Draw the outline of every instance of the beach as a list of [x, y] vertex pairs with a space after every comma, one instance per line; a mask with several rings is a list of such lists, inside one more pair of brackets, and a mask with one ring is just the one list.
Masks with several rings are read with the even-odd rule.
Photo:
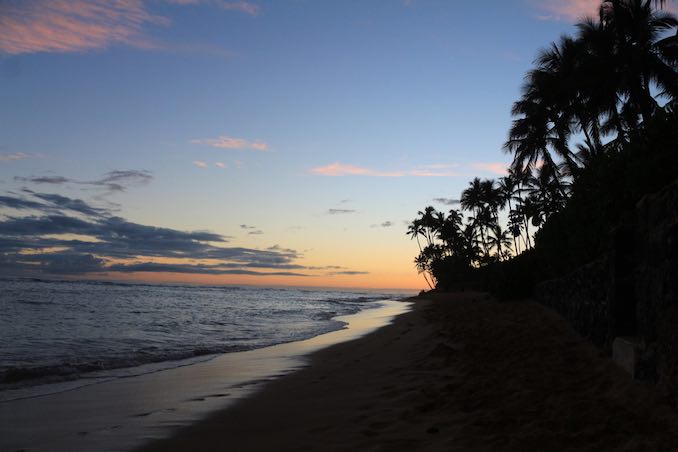
[[149, 443], [142, 451], [224, 450], [229, 451], [318, 450], [571, 450], [584, 451], [621, 450], [625, 451], [678, 450], [678, 418], [653, 385], [634, 381], [604, 353], [576, 334], [562, 317], [542, 306], [529, 301], [498, 303], [485, 294], [468, 292], [416, 298], [412, 311], [398, 316], [393, 323], [361, 338], [331, 346], [313, 353], [308, 366], [267, 384], [256, 393], [177, 432], [169, 438]]

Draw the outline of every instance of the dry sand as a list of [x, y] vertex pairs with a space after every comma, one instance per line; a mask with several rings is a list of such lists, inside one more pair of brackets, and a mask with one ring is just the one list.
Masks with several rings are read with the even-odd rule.
[[177, 433], [174, 437], [151, 444], [146, 451], [187, 451], [210, 450], [234, 451], [371, 450], [505, 450], [528, 451], [678, 450], [678, 418], [651, 386], [635, 382], [600, 351], [578, 336], [558, 314], [532, 302], [498, 303], [483, 294], [465, 293], [434, 296], [416, 302], [413, 312], [399, 316], [393, 324], [352, 342], [338, 344], [314, 354], [309, 367], [273, 382], [251, 397]]

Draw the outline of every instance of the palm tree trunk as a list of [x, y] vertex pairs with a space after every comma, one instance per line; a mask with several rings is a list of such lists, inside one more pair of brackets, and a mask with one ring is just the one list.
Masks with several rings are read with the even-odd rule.
[[526, 238], [526, 245], [529, 250], [530, 248], [531, 250], [532, 246], [529, 234], [529, 229], [527, 217], [525, 214], [524, 219], [525, 228]]
[[[514, 235], [511, 233], [513, 236], [514, 248], [517, 256], [518, 252], [518, 247], [515, 235]], [[512, 211], [511, 200], [510, 201], [511, 196], [509, 195], [507, 199], [507, 201], [509, 208], [509, 216], [511, 211]]]
[[429, 281], [428, 277], [426, 275], [426, 271], [422, 272], [423, 275], [427, 284], [432, 291], [433, 287], [431, 283]]

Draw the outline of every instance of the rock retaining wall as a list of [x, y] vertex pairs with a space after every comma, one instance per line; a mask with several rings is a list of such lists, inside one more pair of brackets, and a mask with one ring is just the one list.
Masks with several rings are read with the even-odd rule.
[[575, 329], [594, 343], [610, 351], [612, 342], [616, 337], [629, 336], [636, 337], [641, 351], [636, 375], [643, 379], [656, 381], [678, 409], [678, 180], [658, 193], [646, 196], [637, 205], [635, 210], [611, 233], [609, 251], [604, 258], [580, 268], [565, 277], [540, 283], [535, 290], [535, 297], [538, 301], [555, 309], [570, 321]]

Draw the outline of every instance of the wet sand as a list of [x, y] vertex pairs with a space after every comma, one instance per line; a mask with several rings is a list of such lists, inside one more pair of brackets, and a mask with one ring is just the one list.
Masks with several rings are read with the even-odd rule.
[[678, 418], [652, 386], [635, 382], [600, 351], [578, 336], [558, 314], [532, 302], [497, 303], [482, 293], [436, 295], [428, 300], [417, 300], [413, 311], [399, 316], [394, 323], [357, 340], [339, 344], [312, 354], [310, 366], [265, 385], [262, 390], [228, 408], [177, 432], [173, 437], [149, 444], [144, 451], [221, 450], [225, 451], [358, 450], [386, 451], [399, 450], [490, 450], [663, 451], [678, 450]]

